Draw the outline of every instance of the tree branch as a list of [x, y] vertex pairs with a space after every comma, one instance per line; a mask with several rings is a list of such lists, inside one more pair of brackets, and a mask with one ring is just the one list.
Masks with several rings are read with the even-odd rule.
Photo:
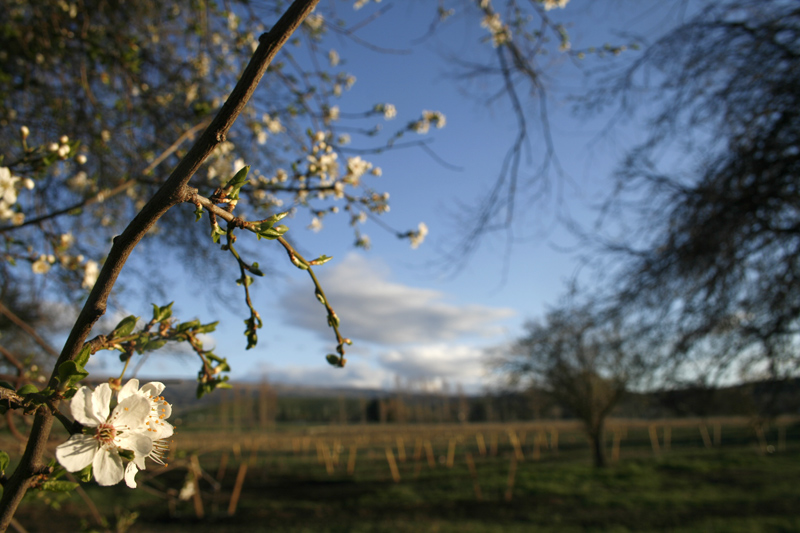
[[[149, 230], [171, 207], [183, 201], [189, 193], [187, 186], [190, 179], [217, 145], [225, 141], [227, 133], [250, 98], [273, 58], [295, 30], [320, 0], [295, 0], [273, 28], [259, 38], [259, 45], [228, 99], [212, 122], [173, 171], [170, 177], [121, 234], [117, 236], [95, 284], [65, 344], [51, 375], [50, 386], [55, 388], [59, 365], [77, 357], [93, 325], [105, 312], [109, 295], [130, 253]], [[35, 475], [42, 472], [44, 466], [42, 460], [54, 418], [49, 406], [41, 406], [38, 410], [23, 458], [4, 488], [0, 506], [0, 533], [6, 531], [20, 502]]]

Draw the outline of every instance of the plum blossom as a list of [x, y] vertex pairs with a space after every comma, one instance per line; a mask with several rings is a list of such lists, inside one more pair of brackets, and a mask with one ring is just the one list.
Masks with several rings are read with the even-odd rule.
[[126, 397], [111, 411], [110, 406], [112, 392], [109, 384], [101, 384], [93, 391], [87, 387], [81, 387], [71, 401], [70, 407], [73, 418], [85, 427], [84, 432], [72, 435], [69, 440], [56, 448], [56, 458], [67, 471], [76, 472], [92, 464], [94, 477], [101, 486], [114, 485], [127, 478], [120, 451], [125, 450], [132, 451], [135, 457], [146, 457], [153, 453], [153, 440], [144, 429], [152, 410], [151, 403], [144, 395], [132, 394]]
[[569, 0], [543, 0], [544, 8], [548, 11], [557, 8], [561, 8], [561, 9], [565, 8]]
[[99, 268], [99, 264], [93, 260], [88, 260], [84, 266], [84, 277], [82, 283], [82, 287], [88, 289], [92, 289], [96, 282], [100, 271]]
[[131, 398], [145, 398], [150, 406], [150, 410], [143, 425], [136, 429], [135, 433], [143, 436], [151, 441], [151, 449], [146, 453], [134, 450], [134, 459], [127, 465], [124, 476], [127, 485], [132, 488], [136, 488], [135, 475], [139, 470], [145, 469], [145, 458], [149, 458], [159, 464], [164, 465], [163, 455], [167, 452], [169, 447], [165, 440], [173, 435], [174, 429], [172, 425], [165, 420], [172, 414], [172, 407], [161, 395], [166, 385], [160, 382], [150, 382], [139, 388], [139, 380], [134, 378], [128, 381], [118, 392], [118, 400], [120, 404]]

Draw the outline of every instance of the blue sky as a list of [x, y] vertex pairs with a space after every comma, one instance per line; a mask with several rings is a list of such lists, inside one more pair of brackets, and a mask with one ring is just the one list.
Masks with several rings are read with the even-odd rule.
[[[244, 351], [243, 321], [247, 314], [238, 289], [231, 282], [232, 304], [224, 306], [198, 298], [189, 282], [177, 282], [169, 296], [179, 317], [221, 321], [219, 329], [208, 342], [232, 363], [232, 380], [261, 379], [291, 384], [391, 388], [399, 380], [411, 387], [461, 386], [475, 392], [492, 385], [496, 378], [487, 371], [485, 349], [505, 344], [522, 335], [524, 321], [539, 316], [564, 293], [566, 283], [578, 270], [577, 254], [555, 250], [575, 244], [574, 238], [554, 220], [564, 210], [585, 225], [593, 219], [590, 207], [608, 189], [610, 175], [623, 153], [643, 136], [639, 123], [627, 123], [604, 135], [609, 115], [582, 122], [572, 115], [569, 96], [587, 90], [582, 72], [555, 55], [549, 71], [550, 119], [557, 158], [565, 174], [560, 180], [553, 171], [554, 192], [549, 201], [530, 206], [521, 197], [514, 230], [523, 239], [506, 256], [505, 233], [496, 233], [485, 239], [477, 253], [453, 277], [429, 266], [442, 259], [441, 251], [461, 235], [452, 220], [460, 202], [472, 205], [485, 196], [515, 135], [515, 119], [504, 99], [488, 107], [479, 97], [487, 80], [477, 80], [472, 87], [458, 83], [446, 74], [450, 66], [439, 52], [445, 48], [463, 58], [492, 51], [478, 42], [486, 35], [485, 29], [456, 20], [434, 40], [411, 48], [410, 41], [425, 31], [433, 10], [424, 3], [397, 3], [359, 36], [379, 45], [412, 49], [412, 54], [383, 55], [335, 38], [325, 42], [348, 60], [345, 66], [359, 81], [338, 103], [343, 113], [361, 110], [377, 102], [390, 102], [398, 108], [398, 125], [417, 118], [422, 109], [442, 111], [447, 117], [447, 127], [427, 134], [435, 154], [461, 171], [440, 165], [421, 149], [394, 150], [368, 159], [384, 170], [372, 185], [391, 194], [391, 211], [382, 219], [396, 229], [412, 229], [423, 220], [431, 231], [425, 243], [417, 250], [369, 222], [361, 229], [372, 239], [371, 251], [355, 250], [347, 220], [326, 219], [324, 231], [313, 233], [302, 215], [288, 221], [287, 225], [309, 255], [331, 254], [335, 260], [316, 269], [330, 301], [341, 318], [343, 334], [353, 340], [345, 369], [331, 368], [324, 356], [336, 345], [307, 275], [285, 262], [279, 277], [256, 280], [253, 299], [265, 322], [256, 349]], [[677, 20], [678, 13], [655, 2], [572, 0], [566, 9], [549, 13], [568, 26], [575, 47], [628, 42], [610, 31], [642, 33], [651, 39]], [[186, 355], [155, 355], [142, 365], [138, 375], [149, 378], [192, 378], [200, 364]], [[523, 175], [531, 175], [541, 163], [543, 139], [533, 124]], [[116, 372], [115, 356], [100, 354], [94, 372]], [[126, 311], [147, 316], [149, 302]], [[587, 69], [609, 60], [586, 58]]]

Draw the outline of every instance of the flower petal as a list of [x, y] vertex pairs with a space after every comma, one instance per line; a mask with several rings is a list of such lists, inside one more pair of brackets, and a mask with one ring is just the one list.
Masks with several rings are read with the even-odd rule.
[[144, 459], [152, 452], [153, 446], [153, 441], [146, 431], [140, 430], [132, 433], [128, 433], [114, 440], [118, 447], [129, 450], [134, 451], [134, 460], [140, 469], [145, 469]]
[[135, 378], [131, 379], [118, 391], [117, 396], [119, 402], [123, 401], [127, 397], [138, 392], [139, 386], [139, 380]]
[[101, 419], [97, 418], [92, 407], [92, 400], [93, 394], [90, 388], [83, 386], [76, 393], [70, 403], [70, 408], [73, 418], [81, 424], [90, 427], [94, 427], [105, 420], [105, 417]]
[[136, 488], [137, 484], [134, 478], [139, 469], [135, 463], [131, 461], [127, 465], [125, 469], [124, 475], [124, 479], [126, 483], [129, 488]]
[[158, 440], [165, 439], [172, 436], [174, 432], [173, 426], [167, 422], [157, 421], [155, 422], [151, 421], [147, 424], [150, 431], [150, 438], [153, 440]]
[[117, 449], [101, 448], [94, 457], [93, 466], [94, 477], [100, 485], [105, 486], [115, 485], [123, 479], [124, 472], [122, 460]]
[[104, 422], [108, 418], [110, 410], [110, 403], [112, 392], [110, 387], [107, 383], [103, 383], [95, 389], [92, 395], [92, 403], [91, 407], [95, 417], [99, 420]]
[[150, 382], [141, 387], [140, 391], [147, 396], [158, 397], [165, 388], [164, 384], [160, 382]]
[[111, 416], [110, 421], [118, 431], [131, 431], [135, 430], [144, 424], [151, 410], [150, 403], [144, 396], [138, 394], [134, 394], [121, 401], [115, 408]]
[[98, 450], [98, 443], [92, 436], [80, 434], [76, 434], [71, 436], [69, 440], [63, 443], [56, 448], [56, 457], [61, 465], [69, 472], [75, 472], [80, 470], [91, 464]]

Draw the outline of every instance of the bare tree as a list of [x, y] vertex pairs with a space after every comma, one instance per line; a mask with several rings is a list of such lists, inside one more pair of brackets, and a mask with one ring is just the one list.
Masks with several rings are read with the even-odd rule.
[[778, 0], [732, 0], [711, 2], [682, 25], [647, 48], [645, 54], [622, 73], [609, 74], [607, 90], [596, 92], [592, 104], [605, 104], [618, 97], [623, 109], [635, 109], [637, 94], [654, 95], [659, 110], [653, 117], [649, 139], [630, 152], [617, 174], [617, 187], [603, 211], [627, 233], [613, 237], [603, 244], [622, 260], [613, 295], [620, 315], [639, 321], [642, 338], [649, 337], [676, 370], [686, 370], [688, 363], [708, 369], [711, 361], [719, 374], [783, 378], [798, 372], [797, 334], [800, 326], [800, 63], [800, 9], [796, 3]]
[[587, 305], [579, 306], [566, 305], [549, 312], [542, 321], [527, 323], [527, 334], [514, 344], [507, 353], [501, 353], [496, 362], [512, 381], [542, 388], [559, 404], [573, 413], [583, 424], [591, 445], [595, 467], [606, 466], [603, 436], [606, 418], [624, 395], [628, 386], [643, 375], [643, 360], [626, 342], [616, 325], [609, 322]]

